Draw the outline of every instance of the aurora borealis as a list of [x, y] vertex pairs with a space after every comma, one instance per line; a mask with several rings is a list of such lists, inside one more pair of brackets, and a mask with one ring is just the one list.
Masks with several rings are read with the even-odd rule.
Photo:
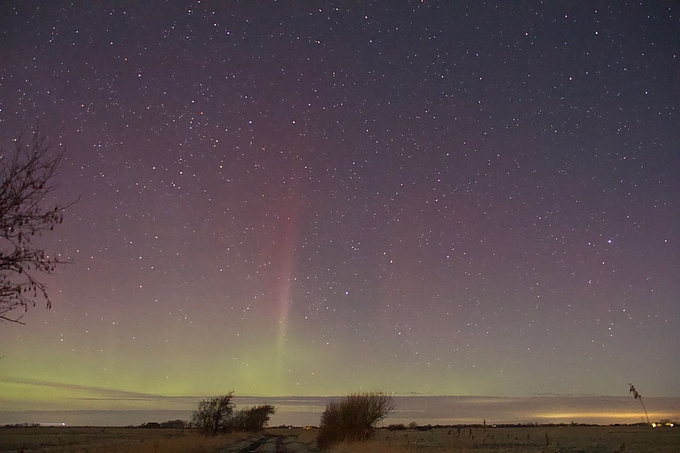
[[360, 389], [379, 389], [399, 395], [524, 397], [538, 395], [627, 395], [630, 381], [647, 397], [680, 397], [680, 120], [680, 12], [674, 2], [617, 2], [585, 4], [526, 2], [89, 2], [7, 1], [0, 3], [0, 138], [5, 148], [20, 133], [29, 134], [36, 123], [55, 148], [67, 147], [53, 202], [80, 200], [66, 211], [63, 225], [43, 239], [46, 249], [74, 261], [44, 279], [54, 303], [52, 310], [37, 306], [24, 316], [25, 326], [0, 323], [0, 399], [5, 410], [168, 409], [174, 400], [226, 393], [264, 397], [340, 395]]

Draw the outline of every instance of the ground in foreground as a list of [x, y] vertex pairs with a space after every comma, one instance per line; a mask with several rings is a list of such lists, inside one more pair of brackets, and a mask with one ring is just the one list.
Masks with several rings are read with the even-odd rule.
[[[617, 452], [673, 453], [680, 452], [680, 428], [654, 428], [647, 426], [533, 426], [529, 427], [471, 427], [435, 428], [423, 431], [412, 429], [393, 431], [380, 429], [373, 440], [364, 443], [342, 444], [335, 447], [331, 453], [434, 453], [455, 452], [460, 453], [523, 452], [565, 453], [570, 452], [594, 453]], [[290, 453], [318, 453], [314, 445], [317, 430], [289, 429], [269, 429], [262, 433], [254, 434], [241, 433], [211, 437], [204, 437], [190, 430], [175, 429], [42, 427], [38, 428], [0, 428], [0, 452], [19, 452], [62, 453], [99, 452], [144, 453], [149, 452], [180, 453], [243, 453], [247, 452]]]

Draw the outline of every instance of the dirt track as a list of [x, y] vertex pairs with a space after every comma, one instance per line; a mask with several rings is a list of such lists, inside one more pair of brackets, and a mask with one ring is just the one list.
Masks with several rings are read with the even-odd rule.
[[320, 450], [306, 443], [301, 442], [297, 440], [297, 436], [293, 435], [286, 436], [282, 435], [273, 435], [269, 434], [253, 439], [249, 439], [227, 447], [216, 450], [215, 453], [319, 453]]

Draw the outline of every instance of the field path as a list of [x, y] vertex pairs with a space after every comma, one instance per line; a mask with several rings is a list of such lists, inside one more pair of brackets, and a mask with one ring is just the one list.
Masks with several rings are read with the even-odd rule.
[[266, 435], [255, 438], [253, 438], [239, 442], [228, 447], [224, 447], [217, 450], [213, 453], [319, 453], [320, 450], [306, 443], [301, 442], [297, 440], [297, 436], [291, 435], [287, 436], [279, 435]]

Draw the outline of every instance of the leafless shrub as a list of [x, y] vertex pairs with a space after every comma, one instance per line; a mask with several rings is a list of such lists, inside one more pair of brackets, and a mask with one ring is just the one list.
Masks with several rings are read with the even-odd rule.
[[394, 408], [391, 397], [382, 392], [352, 393], [343, 399], [331, 401], [327, 406], [321, 418], [319, 435], [317, 441], [319, 448], [327, 449], [343, 441], [363, 441], [369, 439], [375, 431], [377, 423], [385, 418]]

